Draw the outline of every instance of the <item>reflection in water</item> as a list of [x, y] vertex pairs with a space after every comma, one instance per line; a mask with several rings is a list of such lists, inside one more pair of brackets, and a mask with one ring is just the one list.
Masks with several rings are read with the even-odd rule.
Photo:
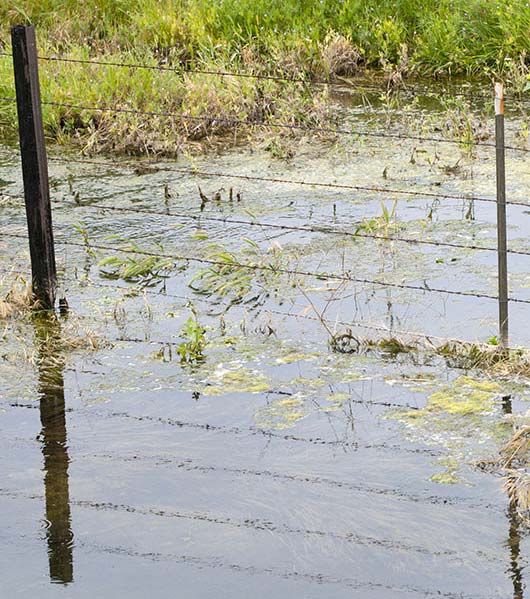
[[[517, 511], [517, 504], [516, 500], [510, 500], [508, 509], [509, 531], [508, 545], [510, 550], [510, 575], [513, 585], [513, 599], [524, 599], [524, 594], [523, 573], [521, 563], [520, 549], [521, 539], [519, 529], [519, 517]], [[502, 397], [502, 409], [505, 414], [512, 414], [512, 407], [511, 396], [507, 395]]]
[[517, 510], [517, 506], [515, 501], [510, 501], [508, 512], [510, 526], [508, 543], [510, 550], [510, 573], [513, 584], [513, 599], [524, 599], [524, 590], [520, 551], [520, 541], [519, 524]]
[[68, 466], [69, 462], [67, 442], [63, 370], [65, 362], [58, 351], [58, 342], [60, 335], [60, 323], [53, 317], [37, 316], [35, 320], [35, 330], [38, 346], [40, 413], [42, 427], [41, 436], [45, 477], [46, 519], [48, 523], [47, 534], [50, 582], [66, 584], [73, 581], [73, 558], [72, 551], [73, 539], [69, 499]]

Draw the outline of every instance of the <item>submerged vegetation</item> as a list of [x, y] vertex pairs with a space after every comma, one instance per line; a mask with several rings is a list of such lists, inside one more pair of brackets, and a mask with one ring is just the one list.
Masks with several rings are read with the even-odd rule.
[[[392, 1], [323, 0], [297, 1], [171, 0], [67, 1], [6, 0], [0, 7], [0, 49], [9, 50], [9, 26], [31, 22], [36, 26], [42, 56], [131, 64], [140, 63], [154, 68], [141, 69], [49, 61], [41, 61], [43, 100], [87, 108], [45, 105], [44, 118], [47, 135], [59, 142], [75, 142], [87, 151], [101, 150], [134, 153], [163, 153], [170, 155], [209, 143], [212, 137], [235, 132], [236, 139], [251, 132], [267, 141], [267, 146], [277, 155], [278, 142], [255, 124], [273, 122], [285, 124], [322, 125], [335, 118], [329, 106], [327, 86], [310, 86], [300, 82], [209, 75], [207, 71], [270, 75], [305, 81], [374, 76], [390, 90], [400, 86], [408, 76], [472, 74], [488, 79], [494, 74], [504, 77], [518, 95], [526, 91], [530, 83], [527, 61], [530, 8], [524, 0], [512, 0], [498, 5], [488, 0]], [[0, 57], [0, 96], [13, 96], [12, 66], [9, 55]], [[6, 132], [15, 128], [14, 105], [0, 103], [0, 119]], [[451, 122], [463, 141], [474, 131], [472, 122]], [[113, 108], [144, 112], [140, 114], [108, 112]], [[171, 113], [173, 117], [150, 115], [154, 112]], [[242, 123], [234, 130], [234, 119]], [[279, 155], [290, 155], [284, 147]]]
[[503, 377], [519, 376], [530, 379], [530, 350], [526, 348], [503, 348], [497, 345], [496, 340], [492, 339], [487, 343], [476, 343], [455, 339], [436, 343], [427, 336], [420, 338], [412, 338], [414, 334], [408, 334], [406, 341], [403, 336], [390, 334], [386, 336], [372, 337], [355, 336], [349, 328], [347, 331], [330, 334], [329, 345], [332, 351], [340, 353], [358, 353], [377, 352], [382, 355], [393, 357], [400, 355], [424, 356], [427, 361], [434, 357], [442, 358], [449, 367], [457, 369], [483, 371], [492, 376]]
[[[100, 274], [104, 277], [112, 279], [121, 279], [125, 281], [137, 283], [142, 286], [148, 286], [156, 284], [168, 276], [171, 271], [175, 269], [175, 265], [174, 260], [163, 256], [151, 255], [145, 256], [141, 255], [143, 251], [135, 242], [129, 242], [126, 246], [122, 248], [123, 254], [113, 255], [107, 256], [101, 259], [98, 263]], [[164, 248], [158, 244], [158, 249], [163, 254]], [[134, 253], [140, 253], [140, 255]]]
[[267, 251], [262, 251], [255, 242], [247, 238], [242, 238], [247, 246], [238, 256], [219, 244], [209, 244], [206, 262], [212, 263], [208, 267], [200, 269], [192, 278], [189, 283], [190, 288], [199, 293], [209, 296], [229, 297], [233, 303], [239, 303], [244, 300], [249, 303], [261, 303], [272, 293], [277, 292], [278, 282], [285, 267], [285, 259], [281, 246], [276, 242], [272, 242]]

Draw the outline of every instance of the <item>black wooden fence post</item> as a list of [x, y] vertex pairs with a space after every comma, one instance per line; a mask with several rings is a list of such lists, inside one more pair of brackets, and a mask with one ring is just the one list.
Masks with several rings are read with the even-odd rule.
[[56, 271], [48, 177], [47, 159], [42, 121], [37, 51], [34, 26], [16, 26], [11, 30], [20, 145], [31, 260], [33, 292], [41, 307], [45, 309], [52, 309], [55, 303]]

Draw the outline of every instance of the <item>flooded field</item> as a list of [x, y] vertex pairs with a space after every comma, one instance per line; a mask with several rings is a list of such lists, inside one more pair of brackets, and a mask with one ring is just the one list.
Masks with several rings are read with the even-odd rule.
[[[3, 597], [212, 597], [399, 598], [403, 597], [524, 598], [530, 537], [502, 489], [503, 479], [491, 465], [517, 425], [526, 422], [530, 388], [526, 379], [468, 370], [429, 349], [446, 338], [487, 343], [497, 332], [496, 252], [460, 246], [496, 247], [496, 204], [434, 197], [438, 195], [495, 196], [495, 149], [410, 140], [349, 137], [336, 145], [307, 139], [292, 141], [293, 157], [278, 160], [262, 147], [247, 144], [206, 157], [154, 162], [97, 158], [84, 164], [51, 148], [50, 171], [61, 297], [66, 297], [70, 309], [54, 323], [22, 313], [1, 320], [0, 401], [0, 588]], [[0, 150], [0, 276], [5, 294], [18, 275], [28, 278], [29, 264], [19, 158], [14, 148]], [[435, 118], [427, 96], [412, 109], [355, 103], [342, 97], [346, 119], [367, 131], [407, 130], [404, 123]], [[508, 201], [528, 202], [530, 170], [526, 153], [507, 152]], [[509, 254], [510, 297], [530, 301], [530, 256]], [[509, 248], [528, 250], [529, 207], [509, 206]], [[530, 346], [527, 303], [510, 304], [511, 345]], [[425, 196], [300, 185], [286, 180], [425, 192]], [[526, 124], [520, 113], [508, 121], [508, 144], [518, 145]], [[285, 180], [280, 182], [187, 174], [185, 170]], [[418, 239], [420, 244], [382, 238]]]

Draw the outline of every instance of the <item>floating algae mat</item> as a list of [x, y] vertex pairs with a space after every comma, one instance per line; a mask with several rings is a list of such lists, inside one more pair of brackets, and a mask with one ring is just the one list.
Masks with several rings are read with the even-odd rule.
[[[518, 355], [518, 368], [470, 370], [461, 354], [433, 351], [445, 336], [495, 348], [497, 304], [489, 299], [430, 292], [436, 288], [495, 295], [496, 254], [435, 244], [495, 245], [495, 205], [323, 188], [175, 174], [162, 170], [131, 169], [109, 159], [107, 166], [51, 163], [60, 295], [68, 298], [69, 312], [48, 323], [31, 315], [23, 301], [0, 317], [0, 536], [0, 588], [2, 597], [167, 597], [175, 594], [175, 580], [183, 597], [247, 597], [251, 585], [258, 597], [363, 598], [441, 597], [462, 598], [524, 597], [530, 548], [527, 526], [505, 491], [498, 452], [527, 421], [530, 386], [522, 376], [525, 354]], [[349, 140], [332, 148], [305, 140], [294, 142], [293, 159], [281, 162], [257, 146], [192, 160], [197, 170], [365, 186], [382, 185], [450, 194], [492, 194], [495, 156], [484, 147], [471, 156], [463, 148], [387, 139], [385, 145]], [[18, 160], [8, 148], [1, 151], [2, 183], [0, 254], [0, 299], [13, 306], [11, 289], [29, 278], [23, 207]], [[507, 162], [511, 199], [524, 201], [528, 182], [527, 161], [514, 154]], [[524, 248], [530, 229], [523, 207], [511, 207], [509, 242]], [[525, 304], [512, 305], [513, 345], [530, 346]], [[511, 255], [512, 295], [529, 299], [526, 261]], [[373, 110], [356, 107], [349, 116], [360, 125], [378, 113], [374, 99]], [[373, 237], [410, 236], [433, 244], [390, 243]], [[330, 236], [330, 227], [369, 236]], [[147, 262], [131, 249], [163, 257]], [[393, 283], [387, 289], [361, 280]], [[185, 156], [176, 166], [191, 167]]]

